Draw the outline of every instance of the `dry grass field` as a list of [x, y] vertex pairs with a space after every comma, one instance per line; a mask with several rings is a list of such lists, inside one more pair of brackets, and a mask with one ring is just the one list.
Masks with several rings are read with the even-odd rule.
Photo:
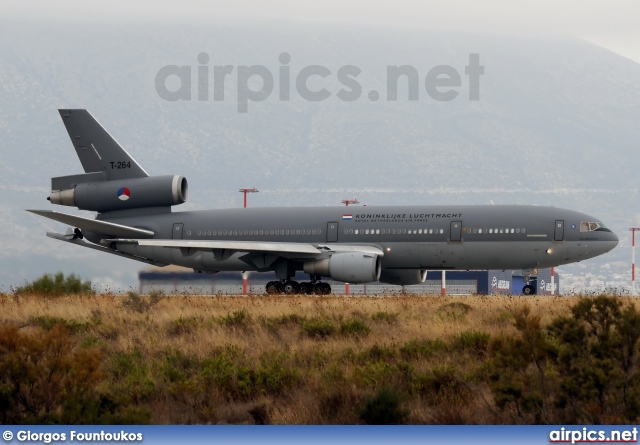
[[[48, 297], [32, 294], [0, 294], [0, 416], [0, 423], [22, 422], [207, 424], [226, 423], [321, 424], [384, 423], [443, 424], [550, 423], [561, 421], [623, 423], [638, 421], [637, 408], [629, 398], [639, 396], [638, 341], [640, 326], [635, 299], [623, 298], [469, 296], [461, 297], [391, 295], [382, 297], [282, 296], [207, 296], [69, 295]], [[588, 358], [572, 352], [589, 349], [597, 360], [605, 360], [601, 350], [622, 344], [623, 358], [612, 355], [608, 361], [622, 364], [602, 383], [597, 375], [613, 365], [587, 367]], [[570, 384], [595, 386], [586, 394], [562, 391]], [[590, 300], [587, 315], [573, 314], [570, 308]], [[594, 324], [611, 327], [613, 334], [589, 333]], [[573, 350], [571, 333], [581, 336]]]

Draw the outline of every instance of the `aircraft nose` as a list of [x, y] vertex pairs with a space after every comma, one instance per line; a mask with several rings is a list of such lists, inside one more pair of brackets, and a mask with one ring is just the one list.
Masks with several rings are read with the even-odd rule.
[[612, 250], [619, 244], [619, 238], [615, 233], [611, 232], [606, 234], [606, 236], [598, 243], [599, 247], [602, 251], [603, 254]]

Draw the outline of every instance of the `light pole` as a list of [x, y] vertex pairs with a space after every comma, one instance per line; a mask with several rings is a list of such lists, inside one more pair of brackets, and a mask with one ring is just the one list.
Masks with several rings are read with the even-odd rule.
[[636, 296], [635, 277], [635, 233], [636, 231], [640, 231], [640, 228], [631, 228], [629, 229], [632, 233], [632, 262], [631, 266], [632, 286], [631, 292], [632, 296]]
[[244, 194], [244, 208], [248, 207], [247, 206], [247, 193], [255, 193], [260, 191], [255, 188], [256, 187], [251, 188], [242, 188], [238, 191]]

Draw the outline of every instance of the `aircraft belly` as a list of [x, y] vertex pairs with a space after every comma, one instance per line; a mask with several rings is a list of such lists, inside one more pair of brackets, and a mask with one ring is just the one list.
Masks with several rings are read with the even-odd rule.
[[121, 243], [116, 246], [119, 251], [167, 263], [200, 270], [219, 271], [245, 271], [258, 270], [255, 266], [248, 264], [240, 258], [247, 254], [244, 252], [235, 252], [227, 255], [224, 251], [205, 251], [192, 249], [160, 247], [154, 246], [141, 246], [133, 244], [125, 244]]
[[[460, 270], [487, 269], [516, 269], [534, 267], [548, 267], [564, 263], [565, 251], [564, 243], [560, 243], [554, 246], [558, 250], [552, 255], [546, 253], [553, 243], [546, 241], [529, 241], [495, 242], [488, 242], [436, 243], [418, 243], [417, 247], [420, 267], [431, 269], [443, 268]], [[385, 267], [401, 267], [395, 265]], [[400, 265], [405, 261], [398, 261]]]
[[508, 242], [469, 242], [462, 245], [463, 248], [457, 269], [518, 269], [536, 267], [544, 267], [549, 260], [546, 251], [549, 247], [551, 243], [547, 241], [510, 241]]
[[[600, 253], [596, 251], [597, 247], [583, 242], [523, 241], [497, 242], [486, 242], [434, 243], [393, 243], [385, 244], [385, 254], [382, 258], [382, 267], [386, 269], [437, 269], [474, 270], [543, 268], [561, 265], [590, 258]], [[175, 248], [118, 243], [117, 248], [121, 252], [162, 262], [200, 270], [219, 271], [253, 271], [270, 269], [274, 262], [270, 255], [247, 255], [247, 253], [227, 250], [202, 250], [186, 248]]]

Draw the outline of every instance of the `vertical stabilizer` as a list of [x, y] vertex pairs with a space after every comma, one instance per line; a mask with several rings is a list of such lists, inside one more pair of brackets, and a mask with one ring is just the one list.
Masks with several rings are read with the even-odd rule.
[[86, 109], [60, 109], [59, 112], [79, 158], [86, 173], [104, 172], [107, 180], [118, 179], [144, 178], [149, 176], [145, 170], [139, 165], [95, 119]]

